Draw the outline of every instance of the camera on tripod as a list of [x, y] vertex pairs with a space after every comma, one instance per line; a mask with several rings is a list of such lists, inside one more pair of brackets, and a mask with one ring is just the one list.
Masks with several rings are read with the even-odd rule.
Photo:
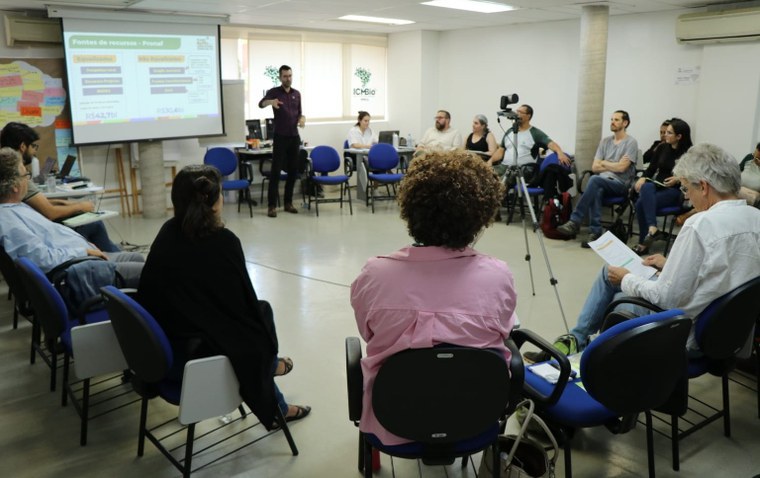
[[498, 117], [505, 117], [513, 121], [518, 119], [517, 113], [510, 108], [508, 105], [515, 104], [519, 101], [519, 97], [516, 93], [514, 94], [501, 96], [500, 105], [500, 111], [496, 112]]

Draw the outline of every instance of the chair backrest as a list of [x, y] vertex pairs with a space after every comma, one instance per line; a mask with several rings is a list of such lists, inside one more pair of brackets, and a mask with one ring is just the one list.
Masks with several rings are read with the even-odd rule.
[[160, 326], [150, 314], [141, 305], [118, 289], [112, 286], [105, 286], [101, 290], [106, 300], [106, 306], [115, 333], [127, 363], [138, 379], [149, 384], [156, 383], [164, 379], [174, 363], [172, 349], [166, 336]]
[[340, 155], [333, 147], [322, 145], [314, 148], [311, 152], [310, 156], [312, 163], [312, 168], [315, 173], [329, 173], [338, 170], [340, 166]]
[[580, 365], [581, 378], [586, 391], [596, 400], [608, 408], [622, 415], [645, 411], [662, 404], [669, 398], [676, 384], [686, 373], [686, 344], [691, 326], [691, 319], [678, 310], [674, 309], [629, 320], [618, 324], [605, 331], [584, 350]]
[[39, 267], [27, 258], [23, 257], [16, 261], [16, 265], [19, 276], [35, 314], [45, 334], [48, 339], [57, 338], [66, 330], [69, 319], [68, 309], [62, 297]]
[[408, 350], [394, 354], [385, 361], [377, 374], [373, 388], [372, 406], [379, 423], [393, 434], [415, 441], [431, 444], [446, 444], [464, 440], [486, 432], [504, 415], [509, 399], [509, 375], [507, 363], [499, 353], [490, 350], [451, 346]]
[[700, 349], [708, 358], [716, 360], [725, 360], [733, 357], [741, 350], [748, 340], [753, 327], [760, 316], [760, 278], [759, 276], [711, 302], [697, 317], [695, 324], [695, 338]]
[[21, 306], [27, 301], [27, 296], [17, 272], [16, 266], [12, 258], [7, 253], [4, 248], [5, 247], [0, 246], [0, 271], [8, 284], [9, 290], [14, 296], [18, 305]]
[[370, 171], [391, 170], [397, 167], [399, 162], [399, 158], [398, 153], [392, 145], [383, 143], [378, 143], [371, 147], [368, 153], [368, 167]]
[[207, 150], [204, 156], [204, 164], [216, 167], [220, 172], [222, 176], [228, 176], [236, 170], [238, 161], [235, 153], [230, 149], [222, 147], [214, 147]]
[[345, 139], [343, 145], [343, 149], [349, 149], [349, 144], [348, 139]]

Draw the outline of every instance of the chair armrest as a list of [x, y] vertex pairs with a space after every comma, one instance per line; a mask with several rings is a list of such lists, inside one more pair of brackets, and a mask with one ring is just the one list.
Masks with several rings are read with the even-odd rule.
[[519, 349], [511, 337], [505, 340], [505, 344], [512, 354], [509, 362], [510, 378], [510, 392], [509, 403], [507, 409], [508, 414], [512, 413], [517, 405], [521, 401], [525, 375], [524, 364]]
[[611, 312], [619, 305], [624, 304], [631, 304], [643, 307], [648, 309], [654, 312], [661, 312], [666, 310], [644, 299], [638, 297], [630, 296], [626, 296], [613, 301], [606, 307], [604, 314], [604, 318]]
[[565, 355], [558, 350], [550, 343], [530, 330], [520, 328], [512, 331], [511, 336], [519, 349], [525, 342], [529, 342], [550, 355], [559, 364], [560, 370], [560, 375], [558, 381], [554, 386], [551, 394], [546, 395], [535, 389], [526, 382], [523, 388], [527, 395], [535, 401], [543, 405], [553, 405], [558, 401], [564, 391], [571, 373], [571, 367], [569, 361]]
[[75, 326], [71, 330], [71, 337], [73, 354], [75, 358], [74, 365], [75, 374], [80, 380], [104, 374], [118, 372], [129, 368], [124, 357], [110, 321]]
[[229, 358], [221, 355], [209, 357], [188, 361], [185, 365], [183, 377], [178, 420], [182, 425], [199, 422], [203, 420], [228, 414], [236, 409], [242, 402], [239, 392], [239, 384]]
[[349, 418], [352, 422], [359, 422], [362, 411], [363, 389], [363, 375], [361, 367], [362, 350], [360, 341], [358, 337], [346, 337], [345, 342], [347, 381]]

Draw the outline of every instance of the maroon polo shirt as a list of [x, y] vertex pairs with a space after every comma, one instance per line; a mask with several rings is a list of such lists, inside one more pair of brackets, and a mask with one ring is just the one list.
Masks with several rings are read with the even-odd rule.
[[259, 103], [260, 108], [265, 100], [279, 99], [282, 103], [278, 109], [273, 107], [274, 119], [274, 134], [285, 136], [298, 136], [298, 131], [297, 127], [299, 119], [302, 115], [301, 100], [301, 96], [299, 91], [291, 87], [287, 93], [281, 85], [270, 89]]

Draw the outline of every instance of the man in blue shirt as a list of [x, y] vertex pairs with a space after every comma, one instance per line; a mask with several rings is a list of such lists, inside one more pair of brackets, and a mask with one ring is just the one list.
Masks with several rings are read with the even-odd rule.
[[[33, 182], [29, 182], [27, 193], [22, 197], [22, 201], [47, 218], [53, 221], [60, 220], [81, 213], [94, 211], [95, 207], [91, 201], [73, 201], [62, 199], [48, 199], [37, 187]], [[39, 136], [35, 130], [25, 124], [16, 122], [9, 122], [0, 132], [0, 147], [10, 147], [20, 153], [25, 166], [30, 164], [39, 147]], [[117, 252], [121, 249], [110, 240], [104, 224], [101, 220], [75, 228], [79, 233], [102, 250], [108, 252]]]
[[290, 213], [298, 213], [298, 209], [293, 206], [292, 199], [296, 176], [298, 175], [298, 159], [301, 141], [297, 128], [303, 128], [305, 124], [305, 118], [302, 113], [301, 96], [299, 91], [291, 87], [292, 83], [292, 69], [286, 65], [282, 65], [279, 69], [279, 78], [282, 85], [269, 89], [258, 105], [261, 109], [272, 105], [274, 116], [273, 153], [273, 160], [268, 191], [268, 217], [277, 217], [276, 209], [279, 195], [279, 172], [284, 170], [287, 174], [284, 195], [284, 210]]
[[72, 305], [76, 305], [80, 302], [98, 293], [100, 287], [117, 283], [117, 276], [122, 280], [118, 285], [137, 288], [144, 260], [142, 256], [136, 253], [112, 252], [105, 253], [72, 229], [47, 219], [21, 200], [28, 192], [28, 185], [31, 175], [24, 166], [20, 155], [12, 148], [0, 148], [0, 244], [13, 261], [25, 256], [47, 273], [59, 265], [73, 259], [89, 256], [105, 259], [101, 261], [89, 261], [71, 266], [67, 275], [67, 282], [72, 289]]

